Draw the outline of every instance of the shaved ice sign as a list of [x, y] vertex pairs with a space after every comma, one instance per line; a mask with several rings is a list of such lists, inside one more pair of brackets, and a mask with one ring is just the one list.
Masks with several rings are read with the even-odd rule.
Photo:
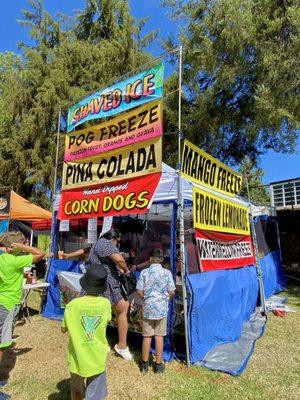
[[157, 99], [161, 98], [163, 94], [163, 83], [164, 65], [161, 63], [156, 66], [114, 85], [97, 92], [75, 104], [68, 111], [68, 116], [67, 131], [70, 132], [76, 127], [87, 121], [95, 119], [105, 118]]

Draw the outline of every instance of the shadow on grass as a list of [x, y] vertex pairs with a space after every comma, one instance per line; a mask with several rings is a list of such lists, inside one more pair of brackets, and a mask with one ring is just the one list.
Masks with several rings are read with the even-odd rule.
[[60, 392], [50, 394], [48, 397], [48, 400], [69, 400], [71, 395], [70, 388], [70, 379], [64, 379], [57, 384], [57, 388], [59, 391]]
[[[64, 379], [57, 384], [57, 392], [50, 394], [47, 399], [50, 400], [69, 400], [71, 395], [70, 384], [70, 379]], [[107, 337], [109, 345], [111, 349], [112, 353], [115, 353], [113, 349], [118, 340], [118, 336], [117, 329], [113, 327], [108, 327], [108, 332]], [[141, 337], [139, 334], [137, 339], [135, 333], [129, 333], [128, 337], [129, 343], [133, 341], [137, 345], [136, 341], [141, 343]], [[134, 347], [132, 347], [131, 350], [135, 350], [133, 352], [134, 361], [138, 364], [140, 359], [140, 352]], [[115, 354], [116, 358], [118, 356]]]
[[5, 351], [0, 370], [0, 381], [6, 381], [9, 379], [10, 373], [13, 369], [16, 363], [17, 357], [28, 352], [32, 350], [32, 348], [15, 348], [11, 347]]
[[292, 296], [298, 299], [296, 305], [299, 306], [300, 306], [300, 281], [299, 284], [295, 284], [295, 282], [294, 281], [292, 285], [289, 281], [288, 287], [287, 285], [285, 292], [286, 291], [288, 295], [288, 296]]
[[39, 311], [36, 309], [28, 306], [26, 310], [23, 306], [20, 311], [19, 314], [18, 319], [21, 320], [25, 318], [31, 317], [37, 315], [39, 315]]

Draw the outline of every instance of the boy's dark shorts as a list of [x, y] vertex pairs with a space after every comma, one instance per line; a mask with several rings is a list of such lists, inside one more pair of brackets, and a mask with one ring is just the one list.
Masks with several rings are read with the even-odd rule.
[[142, 334], [144, 337], [161, 336], [166, 336], [167, 326], [167, 320], [165, 316], [164, 318], [157, 320], [155, 320], [143, 318], [142, 323]]
[[81, 395], [82, 398], [85, 398], [85, 400], [99, 400], [104, 399], [108, 396], [106, 376], [105, 370], [103, 373], [86, 378], [80, 376], [80, 375], [71, 372], [71, 380], [70, 382], [72, 391], [73, 391]]

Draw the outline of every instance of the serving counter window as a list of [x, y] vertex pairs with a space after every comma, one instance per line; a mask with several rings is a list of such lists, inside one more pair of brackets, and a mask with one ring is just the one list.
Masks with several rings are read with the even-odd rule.
[[[182, 295], [181, 272], [181, 264], [178, 256], [179, 252], [179, 240], [175, 232], [172, 233], [172, 224], [169, 219], [159, 220], [157, 215], [155, 215], [155, 220], [151, 220], [151, 212], [146, 216], [133, 218], [131, 217], [124, 217], [114, 218], [112, 227], [117, 229], [121, 232], [122, 238], [120, 244], [120, 249], [126, 261], [129, 268], [135, 270], [138, 278], [141, 271], [150, 266], [150, 252], [157, 248], [162, 249], [164, 257], [163, 264], [164, 268], [171, 270], [176, 280], [176, 293], [174, 302], [174, 333], [180, 334], [184, 334], [183, 308]], [[71, 221], [69, 232], [60, 232], [59, 237], [59, 243], [60, 251], [68, 253], [91, 246], [87, 240], [87, 221], [80, 220], [76, 222]], [[131, 305], [129, 317], [129, 330], [136, 332], [141, 332], [142, 311], [141, 300], [134, 294], [130, 296]], [[101, 234], [102, 226], [102, 218], [98, 218], [97, 238]], [[112, 327], [117, 325], [116, 316], [114, 315], [111, 323]]]

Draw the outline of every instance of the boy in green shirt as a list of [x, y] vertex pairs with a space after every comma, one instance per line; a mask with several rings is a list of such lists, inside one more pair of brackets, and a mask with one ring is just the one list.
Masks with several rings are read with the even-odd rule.
[[[0, 363], [1, 363], [5, 349], [13, 344], [12, 343], [13, 320], [18, 311], [22, 296], [23, 273], [23, 269], [41, 260], [46, 254], [42, 251], [33, 247], [25, 245], [25, 237], [21, 232], [11, 231], [0, 236]], [[30, 254], [22, 255], [14, 255], [21, 252]]]
[[86, 295], [72, 300], [66, 307], [64, 319], [62, 326], [62, 332], [70, 331], [70, 338], [68, 352], [68, 363], [71, 376], [71, 400], [99, 400], [107, 397], [107, 388], [105, 371], [106, 361], [108, 355], [109, 349], [106, 337], [106, 330], [107, 324], [111, 319], [111, 305], [108, 299], [100, 296], [106, 291], [106, 283], [107, 273], [105, 269], [93, 266], [92, 265], [80, 280], [80, 284], [85, 291]]

